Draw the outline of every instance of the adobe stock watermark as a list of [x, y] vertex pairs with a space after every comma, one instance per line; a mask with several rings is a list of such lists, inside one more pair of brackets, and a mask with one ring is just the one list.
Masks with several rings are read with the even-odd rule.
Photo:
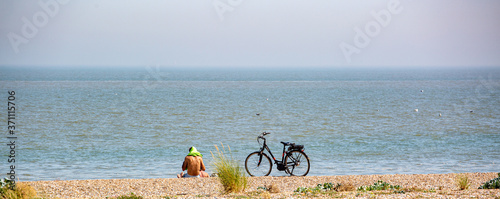
[[41, 10], [37, 12], [32, 15], [31, 20], [26, 17], [22, 17], [21, 20], [23, 24], [19, 33], [20, 34], [13, 32], [9, 32], [7, 35], [12, 48], [16, 54], [20, 52], [19, 48], [21, 44], [25, 44], [29, 43], [30, 39], [35, 38], [41, 28], [45, 27], [49, 23], [50, 19], [58, 15], [61, 5], [67, 4], [70, 0], [39, 0], [38, 5], [40, 6]]
[[223, 21], [224, 19], [224, 15], [228, 12], [233, 12], [236, 7], [240, 5], [244, 1], [242, 0], [214, 0], [213, 3], [213, 5], [218, 15], [220, 20]]
[[383, 28], [386, 28], [390, 23], [392, 19], [392, 16], [401, 13], [403, 9], [400, 5], [400, 0], [390, 0], [387, 5], [387, 8], [381, 10], [377, 12], [372, 10], [370, 13], [373, 17], [373, 20], [366, 23], [363, 30], [357, 27], [354, 28], [355, 35], [353, 39], [353, 45], [345, 42], [340, 42], [339, 46], [347, 62], [350, 63], [351, 61], [351, 57], [354, 53], [358, 54], [361, 53], [361, 49], [365, 48], [370, 44], [371, 40], [380, 34]]

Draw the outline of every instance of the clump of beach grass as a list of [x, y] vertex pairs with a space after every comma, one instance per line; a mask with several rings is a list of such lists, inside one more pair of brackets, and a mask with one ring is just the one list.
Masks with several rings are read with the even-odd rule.
[[37, 195], [35, 189], [30, 186], [24, 183], [16, 183], [12, 180], [6, 179], [2, 179], [0, 183], [0, 198], [4, 199], [28, 199], [35, 198]]
[[469, 179], [466, 175], [462, 174], [458, 174], [456, 178], [456, 182], [460, 190], [464, 190], [469, 188], [471, 183]]
[[231, 150], [229, 146], [227, 146], [229, 153], [229, 157], [225, 154], [227, 153], [223, 144], [221, 142], [222, 150], [219, 150], [218, 146], [214, 145], [216, 149], [216, 155], [211, 150], [211, 154], [214, 160], [213, 164], [214, 164], [219, 180], [223, 186], [225, 193], [237, 193], [242, 192], [247, 188], [248, 180], [243, 169], [239, 166], [238, 162], [233, 159], [231, 155]]
[[138, 196], [133, 193], [130, 193], [130, 195], [123, 195], [116, 198], [117, 199], [143, 199], [143, 198], [142, 196]]

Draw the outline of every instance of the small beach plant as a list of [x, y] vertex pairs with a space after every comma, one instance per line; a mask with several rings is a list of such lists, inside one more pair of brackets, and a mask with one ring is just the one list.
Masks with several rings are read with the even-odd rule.
[[466, 175], [462, 174], [458, 175], [457, 174], [456, 181], [456, 182], [460, 190], [464, 190], [469, 188], [471, 183], [469, 179]]
[[0, 180], [0, 192], [2, 192], [6, 190], [7, 189], [11, 189], [12, 191], [15, 187], [15, 181], [13, 180], [7, 179], [9, 178], [5, 178]]
[[311, 195], [315, 196], [317, 194], [321, 194], [335, 192], [339, 192], [342, 185], [339, 183], [336, 184], [332, 183], [322, 183], [324, 184], [319, 184], [315, 187], [314, 188], [304, 187], [298, 187], [294, 192], [298, 194], [307, 195]]
[[242, 192], [246, 189], [248, 181], [243, 168], [239, 166], [238, 162], [233, 159], [231, 155], [231, 150], [229, 146], [227, 147], [229, 151], [229, 156], [226, 155], [227, 153], [223, 144], [221, 142], [222, 150], [219, 150], [218, 146], [214, 145], [216, 149], [215, 155], [211, 150], [211, 154], [214, 160], [213, 164], [214, 164], [219, 180], [223, 186], [225, 193], [237, 193]]
[[142, 196], [138, 196], [133, 193], [130, 193], [130, 195], [123, 195], [116, 198], [117, 199], [143, 199], [143, 198]]
[[487, 182], [486, 182], [478, 188], [481, 189], [500, 189], [500, 174], [499, 172], [498, 175], [499, 177], [491, 180]]
[[398, 185], [390, 185], [389, 183], [385, 182], [379, 180], [378, 182], [374, 183], [374, 185], [368, 186], [362, 186], [358, 188], [358, 191], [367, 191], [384, 190], [390, 190], [388, 189], [395, 190], [399, 190], [401, 187]]
[[339, 185], [336, 189], [336, 191], [340, 192], [347, 191], [355, 191], [356, 189], [356, 188], [353, 184], [349, 183], [342, 183], [344, 184], [339, 184]]

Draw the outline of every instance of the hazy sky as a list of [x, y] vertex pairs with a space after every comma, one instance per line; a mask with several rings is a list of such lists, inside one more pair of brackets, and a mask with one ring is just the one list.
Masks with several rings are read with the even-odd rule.
[[500, 0], [281, 0], [199, 0], [195, 1], [173, 0], [0, 0], [0, 65], [115, 66], [131, 65], [136, 66], [227, 66], [231, 67], [254, 66], [319, 66], [323, 67], [352, 66], [500, 66]]

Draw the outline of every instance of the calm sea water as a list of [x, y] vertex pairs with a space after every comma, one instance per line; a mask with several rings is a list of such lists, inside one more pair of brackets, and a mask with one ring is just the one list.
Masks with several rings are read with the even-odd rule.
[[[98, 69], [94, 68], [2, 68], [0, 74], [0, 99], [6, 106], [9, 89], [16, 92], [16, 125], [17, 131], [16, 172], [20, 181], [88, 179], [153, 178], [172, 178], [181, 171], [181, 164], [190, 146], [195, 146], [202, 153], [209, 173], [213, 172], [211, 152], [215, 151], [214, 145], [230, 147], [232, 156], [242, 164], [248, 154], [259, 149], [256, 138], [262, 131], [269, 131], [268, 142], [275, 155], [281, 155], [282, 146], [278, 141], [289, 141], [305, 145], [305, 151], [311, 159], [310, 175], [395, 174], [469, 172], [500, 172], [500, 69], [475, 69], [461, 70], [444, 69], [372, 70], [366, 69], [276, 70], [179, 70], [151, 67]], [[2, 108], [0, 121], [4, 136], [0, 150], [7, 155], [7, 110]], [[10, 165], [4, 154], [0, 170], [6, 174]], [[278, 176], [286, 175], [274, 168], [271, 175]]]

